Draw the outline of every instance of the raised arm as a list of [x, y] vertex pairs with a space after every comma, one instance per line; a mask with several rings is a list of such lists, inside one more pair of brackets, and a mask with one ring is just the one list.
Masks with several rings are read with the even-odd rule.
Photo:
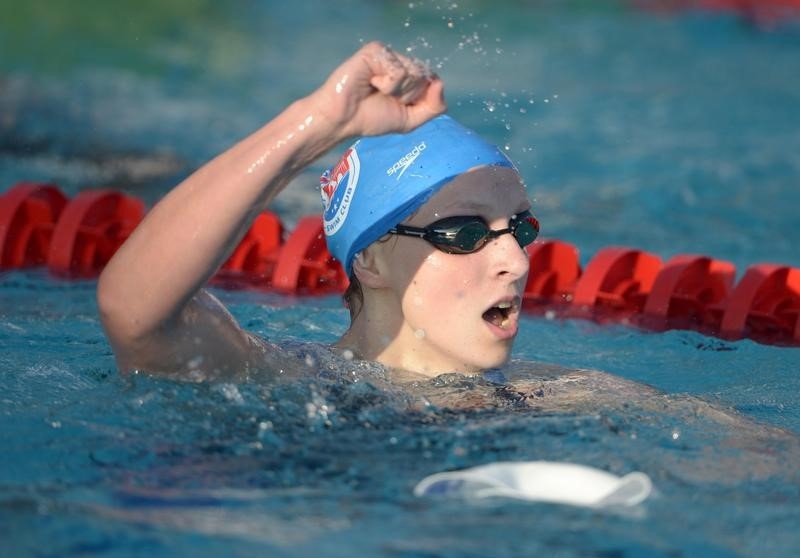
[[378, 43], [367, 44], [337, 68], [317, 91], [293, 103], [269, 123], [222, 154], [213, 159], [168, 193], [152, 210], [107, 265], [98, 283], [98, 303], [103, 326], [123, 372], [136, 369], [177, 376], [192, 372], [208, 377], [228, 377], [244, 373], [253, 366], [262, 366], [269, 357], [269, 347], [242, 330], [225, 308], [202, 288], [235, 247], [254, 219], [302, 169], [345, 138], [410, 130], [445, 110], [442, 83], [419, 63], [404, 57]]

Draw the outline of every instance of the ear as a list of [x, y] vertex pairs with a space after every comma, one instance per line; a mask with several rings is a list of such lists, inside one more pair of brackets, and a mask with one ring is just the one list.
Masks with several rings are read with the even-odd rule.
[[375, 289], [383, 288], [387, 286], [385, 266], [382, 261], [382, 253], [372, 245], [357, 254], [353, 262], [353, 272], [360, 283], [364, 286]]

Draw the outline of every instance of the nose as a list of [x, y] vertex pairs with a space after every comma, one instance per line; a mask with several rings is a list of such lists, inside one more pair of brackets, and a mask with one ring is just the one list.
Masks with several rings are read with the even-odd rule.
[[493, 259], [492, 264], [494, 273], [499, 276], [507, 276], [513, 281], [520, 279], [526, 278], [530, 264], [528, 254], [513, 235], [509, 233], [497, 237], [491, 241], [491, 246], [488, 247], [492, 254]]

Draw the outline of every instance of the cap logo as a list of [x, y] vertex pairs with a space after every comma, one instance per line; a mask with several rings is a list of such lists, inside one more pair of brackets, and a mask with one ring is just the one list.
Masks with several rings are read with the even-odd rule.
[[320, 179], [322, 200], [324, 204], [323, 221], [325, 233], [329, 236], [337, 232], [344, 223], [350, 209], [354, 193], [357, 186], [360, 169], [360, 162], [356, 151], [352, 146], [346, 152], [331, 172], [326, 171]]
[[397, 181], [402, 176], [409, 167], [426, 148], [425, 142], [423, 141], [391, 166], [386, 172], [388, 176], [391, 176], [399, 171], [397, 175]]

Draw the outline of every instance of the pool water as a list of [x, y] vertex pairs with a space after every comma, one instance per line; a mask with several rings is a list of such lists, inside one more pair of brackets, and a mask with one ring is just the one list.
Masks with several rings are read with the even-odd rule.
[[[660, 389], [645, 408], [621, 391], [617, 406], [582, 406], [557, 412], [514, 406], [467, 410], [408, 409], [403, 396], [368, 380], [348, 384], [319, 375], [280, 384], [185, 384], [140, 376], [120, 378], [97, 319], [93, 281], [68, 281], [30, 270], [0, 273], [0, 410], [4, 456], [0, 460], [0, 537], [9, 556], [459, 556], [796, 556], [800, 550], [800, 402], [800, 349], [715, 339], [685, 331], [652, 333], [617, 325], [526, 316], [514, 351], [515, 365], [534, 369], [541, 363], [596, 369]], [[89, 187], [112, 186], [152, 203], [188, 172], [312, 88], [361, 41], [379, 38], [428, 61], [445, 79], [451, 114], [506, 148], [527, 182], [546, 236], [575, 243], [585, 264], [602, 246], [629, 245], [667, 257], [688, 251], [730, 260], [742, 274], [749, 264], [769, 262], [799, 266], [800, 76], [800, 29], [794, 21], [763, 30], [732, 14], [693, 12], [660, 15], [609, 2], [517, 3], [459, 2], [215, 3], [204, 0], [178, 0], [165, 4], [121, 1], [112, 12], [104, 2], [85, 2], [82, 9], [57, 9], [33, 1], [0, 24], [0, 189], [22, 180], [54, 180], [69, 196]], [[651, 476], [658, 494], [626, 513], [500, 500], [417, 499], [411, 492], [417, 482], [431, 473], [496, 461], [541, 459], [588, 464], [620, 475], [637, 469]], [[215, 290], [244, 326], [272, 340], [330, 343], [347, 328], [347, 314], [337, 297], [289, 298], [266, 292]], [[290, 228], [300, 216], [320, 212], [316, 175], [336, 157], [332, 153], [297, 178], [274, 206]], [[727, 425], [701, 402], [736, 418]]]

